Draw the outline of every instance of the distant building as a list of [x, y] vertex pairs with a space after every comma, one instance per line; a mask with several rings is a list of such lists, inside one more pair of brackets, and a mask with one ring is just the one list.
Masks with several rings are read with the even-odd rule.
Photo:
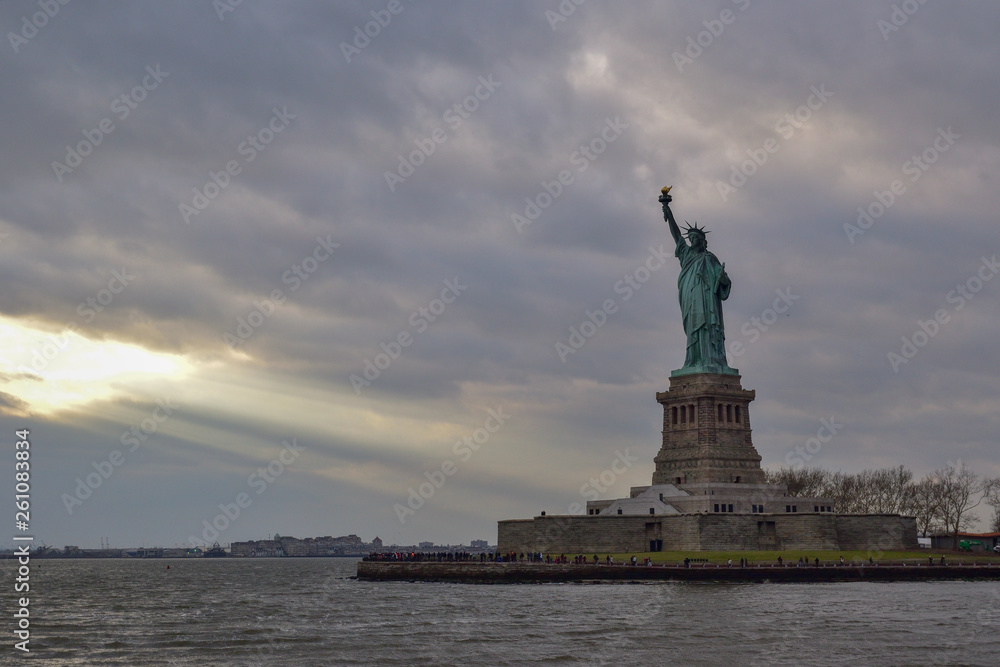
[[373, 550], [380, 550], [383, 546], [383, 542], [377, 535], [372, 541], [371, 545]]
[[[231, 556], [242, 557], [303, 557], [361, 555], [371, 551], [371, 545], [365, 543], [356, 535], [335, 537], [329, 536], [304, 538], [302, 539], [276, 534], [273, 540], [261, 540], [232, 543], [230, 550]], [[381, 549], [381, 539], [377, 546]]]
[[470, 544], [471, 548], [476, 549], [486, 549], [488, 546], [488, 540], [472, 540]]
[[421, 549], [430, 549], [434, 547], [434, 543], [429, 541], [424, 541], [426, 542], [420, 542], [417, 546]]
[[[967, 542], [970, 551], [979, 552], [983, 551], [992, 552], [995, 546], [1000, 545], [1000, 532], [986, 533], [978, 533], [958, 532], [959, 547], [963, 542]], [[930, 548], [943, 550], [955, 548], [954, 539], [952, 534], [939, 534], [930, 536]]]
[[286, 555], [280, 542], [276, 540], [255, 540], [257, 541], [239, 542], [232, 542], [230, 549], [230, 554], [235, 557], [277, 557]]
[[177, 547], [171, 548], [163, 548], [163, 558], [176, 558], [199, 557], [203, 556], [203, 551], [197, 548]]

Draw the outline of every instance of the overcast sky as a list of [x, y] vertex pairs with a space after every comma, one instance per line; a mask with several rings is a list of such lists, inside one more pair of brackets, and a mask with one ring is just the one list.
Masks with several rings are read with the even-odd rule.
[[0, 336], [3, 340], [0, 396], [9, 494], [13, 492], [15, 430], [30, 428], [31, 532], [49, 545], [177, 545], [204, 538], [214, 521], [221, 544], [271, 535], [378, 535], [387, 543], [496, 541], [496, 520], [563, 512], [593, 496], [588, 482], [620, 460], [631, 464], [600, 497], [617, 498], [650, 481], [663, 417], [655, 398], [685, 358], [672, 243], [657, 200], [660, 187], [673, 184], [675, 216], [710, 229], [708, 241], [734, 282], [725, 310], [730, 363], [757, 397], [750, 410], [754, 442], [768, 468], [791, 462], [827, 419], [839, 425], [808, 464], [848, 471], [903, 464], [920, 476], [960, 459], [985, 475], [1000, 476], [997, 345], [1000, 315], [997, 214], [1000, 163], [997, 72], [1000, 8], [990, 3], [844, 2], [460, 2], [28, 2], [0, 3], [0, 146]]

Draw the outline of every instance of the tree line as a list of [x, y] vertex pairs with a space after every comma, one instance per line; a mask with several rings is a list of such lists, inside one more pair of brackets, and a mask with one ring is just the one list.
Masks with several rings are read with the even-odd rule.
[[817, 468], [783, 468], [765, 471], [767, 483], [786, 485], [790, 496], [832, 498], [837, 512], [873, 514], [884, 513], [916, 517], [918, 534], [922, 536], [941, 532], [953, 535], [957, 546], [957, 534], [969, 530], [978, 524], [980, 518], [973, 513], [976, 508], [985, 503], [994, 509], [989, 532], [1000, 532], [1000, 478], [990, 478], [978, 475], [960, 462], [932, 472], [916, 481], [912, 472], [904, 467], [869, 469], [856, 473], [835, 472]]

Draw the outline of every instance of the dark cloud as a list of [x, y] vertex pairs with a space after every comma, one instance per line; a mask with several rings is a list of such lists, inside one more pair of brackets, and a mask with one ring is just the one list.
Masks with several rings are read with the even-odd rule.
[[[988, 281], [958, 309], [954, 294], [1000, 251], [995, 221], [998, 162], [995, 80], [997, 9], [980, 3], [925, 4], [898, 30], [882, 34], [893, 6], [850, 1], [833, 6], [737, 2], [612, 4], [590, 0], [560, 22], [549, 22], [559, 3], [411, 2], [347, 61], [342, 49], [384, 4], [356, 2], [283, 5], [245, 2], [220, 19], [210, 3], [67, 5], [16, 52], [7, 39], [0, 50], [0, 136], [6, 155], [0, 169], [0, 314], [51, 331], [70, 323], [88, 338], [187, 355], [198, 377], [222, 367], [230, 384], [191, 407], [183, 422], [192, 431], [158, 442], [88, 518], [51, 519], [56, 538], [90, 544], [100, 518], [121, 526], [121, 542], [161, 539], [138, 530], [175, 510], [194, 520], [165, 523], [174, 542], [216, 502], [205, 489], [237, 489], [264, 445], [296, 431], [297, 414], [269, 414], [295, 397], [323, 396], [332, 415], [294, 486], [273, 495], [247, 532], [396, 534], [401, 539], [463, 540], [493, 534], [495, 519], [578, 499], [576, 489], [623, 445], [642, 453], [639, 485], [657, 448], [659, 411], [653, 396], [684, 356], [670, 239], [655, 199], [660, 186], [674, 184], [676, 214], [710, 228], [709, 244], [735, 280], [726, 312], [729, 342], [744, 346], [732, 362], [759, 397], [753, 408], [755, 440], [767, 464], [775, 464], [833, 414], [846, 425], [815, 462], [848, 470], [903, 463], [919, 474], [961, 457], [997, 475], [994, 344], [999, 283]], [[492, 404], [520, 411], [491, 454], [473, 460], [414, 528], [399, 526], [390, 508]], [[57, 415], [39, 419], [74, 463], [55, 468], [54, 499], [115, 441], [117, 427], [70, 426]], [[619, 307], [596, 336], [563, 362], [554, 347], [609, 298]], [[404, 332], [413, 342], [358, 397], [348, 380]], [[888, 357], [942, 308], [949, 319], [912, 359], [894, 369]], [[107, 118], [115, 127], [61, 181], [52, 168]], [[662, 244], [669, 259], [628, 301], [616, 287]], [[276, 291], [283, 299], [235, 354], [225, 339]], [[845, 229], [897, 179], [906, 190], [858, 236]], [[223, 404], [254, 378], [258, 404], [240, 408], [272, 419], [266, 424], [233, 415]], [[520, 233], [512, 220], [557, 182], [563, 170], [573, 177]], [[86, 308], [122, 269], [136, 276], [99, 311]], [[34, 2], [0, 4], [0, 26], [15, 33]], [[922, 171], [911, 167], [947, 128], [958, 137]], [[469, 287], [432, 320], [423, 314], [455, 279]], [[430, 141], [434, 151], [392, 187], [385, 178]], [[625, 128], [592, 159], [579, 156], [614, 119]], [[782, 292], [796, 295], [786, 314], [765, 326], [756, 324]], [[340, 245], [304, 278], [321, 238]], [[719, 190], [741, 167], [753, 173], [726, 194]], [[4, 393], [2, 410], [22, 414], [22, 398]], [[777, 147], [763, 164], [748, 163], [770, 139]], [[149, 68], [169, 74], [139, 93]], [[325, 504], [352, 508], [332, 519], [320, 510]], [[186, 223], [180, 205], [207, 204]], [[288, 125], [271, 133], [276, 112]], [[308, 509], [287, 520], [294, 502]], [[491, 502], [476, 504], [476, 484]]]
[[28, 411], [29, 406], [26, 402], [13, 395], [4, 392], [0, 392], [0, 412], [10, 415], [25, 415]]

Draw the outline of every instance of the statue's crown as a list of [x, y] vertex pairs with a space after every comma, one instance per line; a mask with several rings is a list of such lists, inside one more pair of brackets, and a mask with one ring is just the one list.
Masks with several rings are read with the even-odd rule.
[[686, 225], [687, 225], [685, 230], [684, 235], [687, 239], [691, 233], [699, 233], [703, 236], [710, 232], [703, 228], [698, 226], [697, 221], [693, 226], [689, 224], [685, 221]]

